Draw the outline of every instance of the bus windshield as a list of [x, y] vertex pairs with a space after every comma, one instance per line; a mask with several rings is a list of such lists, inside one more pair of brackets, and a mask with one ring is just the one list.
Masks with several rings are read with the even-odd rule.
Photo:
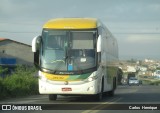
[[54, 71], [60, 71], [58, 72], [65, 71], [77, 71], [89, 69], [96, 67], [96, 29], [95, 31], [91, 30], [84, 31], [80, 30], [72, 30], [74, 31], [68, 30], [54, 30], [44, 29], [42, 33], [42, 42], [41, 61], [41, 67], [47, 69]]

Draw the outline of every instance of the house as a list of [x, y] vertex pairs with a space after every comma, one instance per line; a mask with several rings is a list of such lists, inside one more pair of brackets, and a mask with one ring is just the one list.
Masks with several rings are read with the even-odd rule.
[[160, 78], [160, 70], [155, 70], [155, 73], [154, 71], [153, 76], [158, 77], [156, 78]]
[[127, 72], [136, 72], [136, 70], [135, 66], [127, 66]]
[[7, 65], [7, 66], [19, 64], [32, 66], [33, 64], [33, 54], [31, 50], [31, 46], [20, 42], [15, 41], [10, 39], [0, 38], [0, 65], [4, 66]]
[[145, 67], [141, 66], [140, 69], [140, 71], [145, 72], [147, 71], [147, 67]]

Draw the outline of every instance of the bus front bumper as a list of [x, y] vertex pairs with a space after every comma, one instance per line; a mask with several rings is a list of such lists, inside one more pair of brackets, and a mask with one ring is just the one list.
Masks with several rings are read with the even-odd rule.
[[71, 94], [76, 95], [88, 95], [97, 94], [98, 92], [98, 81], [96, 80], [90, 82], [86, 82], [82, 84], [72, 84], [68, 83], [68, 85], [65, 85], [65, 81], [61, 82], [58, 83], [60, 84], [52, 84], [48, 82], [43, 81], [39, 79], [39, 93], [42, 94], [60, 94], [64, 95], [62, 94], [66, 95], [65, 94], [69, 95], [69, 94], [73, 95]]

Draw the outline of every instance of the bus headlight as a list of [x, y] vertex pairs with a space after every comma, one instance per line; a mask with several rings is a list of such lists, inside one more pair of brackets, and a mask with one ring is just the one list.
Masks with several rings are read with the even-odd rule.
[[47, 81], [47, 79], [40, 70], [39, 72], [39, 79], [44, 80], [42, 81]]
[[89, 83], [91, 80], [92, 82], [94, 78], [90, 77], [91, 78], [88, 78]]
[[88, 80], [90, 82], [97, 79], [99, 77], [95, 76], [93, 77], [89, 77]]
[[87, 80], [90, 82], [96, 80], [98, 77], [96, 73], [94, 72]]

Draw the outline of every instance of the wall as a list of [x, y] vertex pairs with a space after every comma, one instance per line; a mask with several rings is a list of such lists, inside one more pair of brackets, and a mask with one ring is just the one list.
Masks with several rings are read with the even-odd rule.
[[16, 58], [16, 63], [18, 64], [33, 65], [33, 54], [31, 50], [31, 46], [25, 44], [10, 40], [3, 40], [5, 41], [0, 41], [0, 58]]

